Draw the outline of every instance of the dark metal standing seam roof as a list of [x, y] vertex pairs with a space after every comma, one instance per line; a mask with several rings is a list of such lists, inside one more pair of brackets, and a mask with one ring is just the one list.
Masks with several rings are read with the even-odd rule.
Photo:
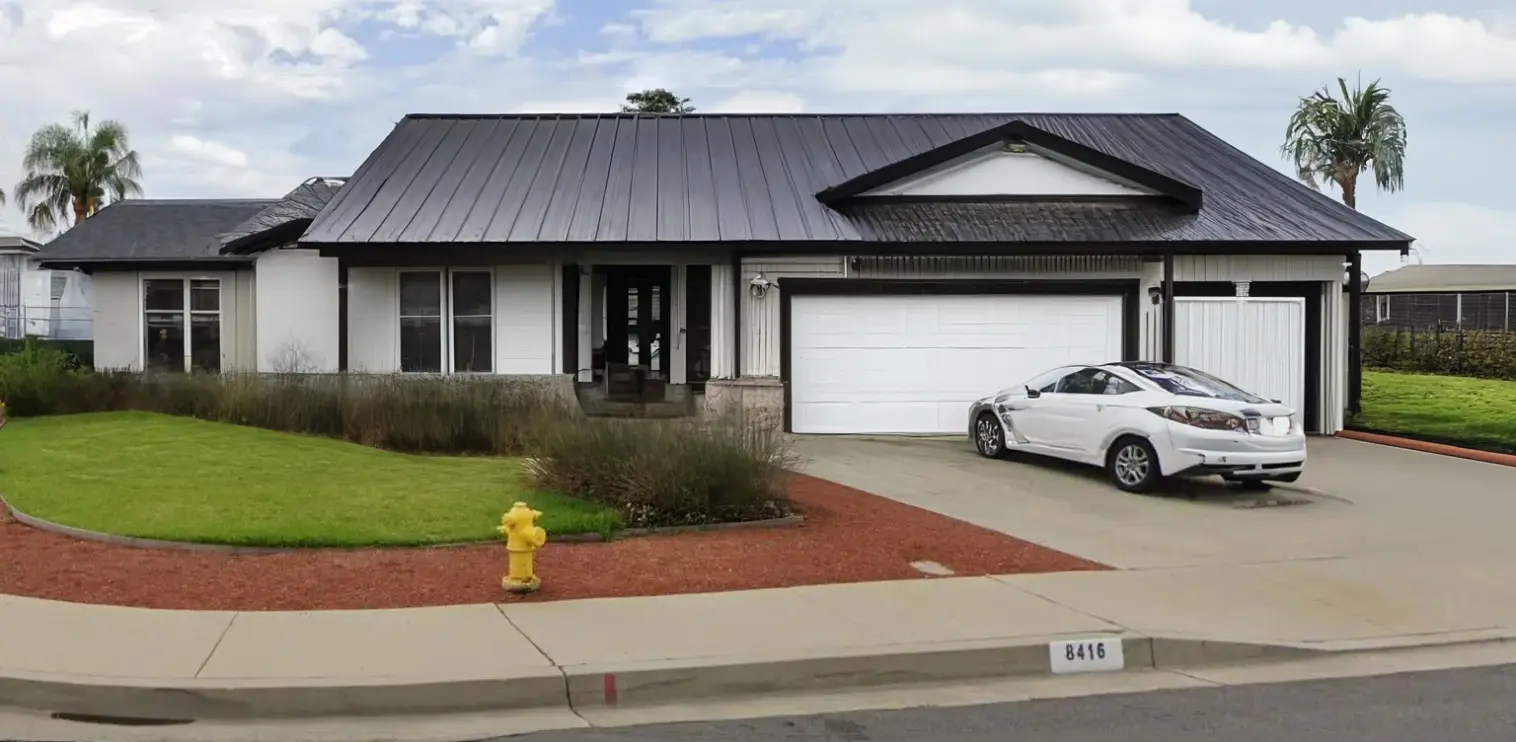
[[202, 261], [247, 262], [247, 257], [221, 256], [214, 236], [239, 224], [273, 202], [269, 200], [163, 200], [129, 199], [110, 204], [45, 245], [34, 257], [46, 264]]
[[[1412, 239], [1248, 156], [1182, 116], [1137, 114], [956, 114], [952, 115], [414, 115], [403, 118], [300, 239], [308, 244], [423, 243], [974, 241], [1348, 242], [1407, 243]], [[816, 195], [883, 168], [1015, 121], [1202, 192], [1199, 212], [1152, 204], [1118, 208], [1079, 203], [879, 204], [823, 204]], [[911, 227], [911, 219], [934, 219], [937, 227]], [[959, 217], [972, 220], [972, 228], [957, 228]]]

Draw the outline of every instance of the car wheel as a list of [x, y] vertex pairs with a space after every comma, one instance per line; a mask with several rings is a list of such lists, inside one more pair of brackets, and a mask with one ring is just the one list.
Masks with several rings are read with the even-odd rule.
[[1161, 478], [1158, 457], [1150, 443], [1144, 439], [1136, 437], [1125, 437], [1116, 441], [1109, 450], [1107, 456], [1107, 470], [1113, 482], [1119, 489], [1129, 492], [1148, 492]]
[[1004, 428], [992, 413], [985, 412], [976, 417], [974, 429], [975, 446], [978, 453], [987, 458], [1003, 458], [1006, 450]]

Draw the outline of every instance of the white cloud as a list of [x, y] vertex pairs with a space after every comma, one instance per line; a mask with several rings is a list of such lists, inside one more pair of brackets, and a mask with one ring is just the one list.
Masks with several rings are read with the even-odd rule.
[[187, 158], [205, 163], [227, 167], [246, 167], [249, 161], [246, 153], [232, 147], [219, 143], [184, 134], [177, 134], [170, 139], [170, 150]]
[[802, 113], [805, 109], [805, 102], [803, 98], [790, 93], [767, 90], [754, 90], [739, 93], [708, 107], [697, 107], [700, 112], [721, 113]]

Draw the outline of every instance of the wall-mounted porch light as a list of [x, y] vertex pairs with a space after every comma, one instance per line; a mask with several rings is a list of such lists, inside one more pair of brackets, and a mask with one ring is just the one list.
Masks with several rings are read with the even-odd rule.
[[749, 294], [754, 299], [761, 299], [765, 297], [772, 284], [769, 280], [764, 277], [762, 273], [758, 273], [749, 281]]

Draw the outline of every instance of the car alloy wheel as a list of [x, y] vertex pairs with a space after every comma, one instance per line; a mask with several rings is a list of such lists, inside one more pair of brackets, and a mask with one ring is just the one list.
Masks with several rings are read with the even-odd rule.
[[1110, 473], [1119, 488], [1126, 491], [1139, 492], [1149, 489], [1157, 478], [1156, 473], [1157, 460], [1151, 446], [1144, 441], [1130, 438], [1120, 442], [1111, 456], [1109, 466]]
[[975, 436], [976, 448], [981, 455], [990, 458], [997, 458], [1001, 456], [1004, 450], [1004, 437], [1002, 427], [991, 414], [986, 413], [979, 416], [976, 421], [975, 428]]

